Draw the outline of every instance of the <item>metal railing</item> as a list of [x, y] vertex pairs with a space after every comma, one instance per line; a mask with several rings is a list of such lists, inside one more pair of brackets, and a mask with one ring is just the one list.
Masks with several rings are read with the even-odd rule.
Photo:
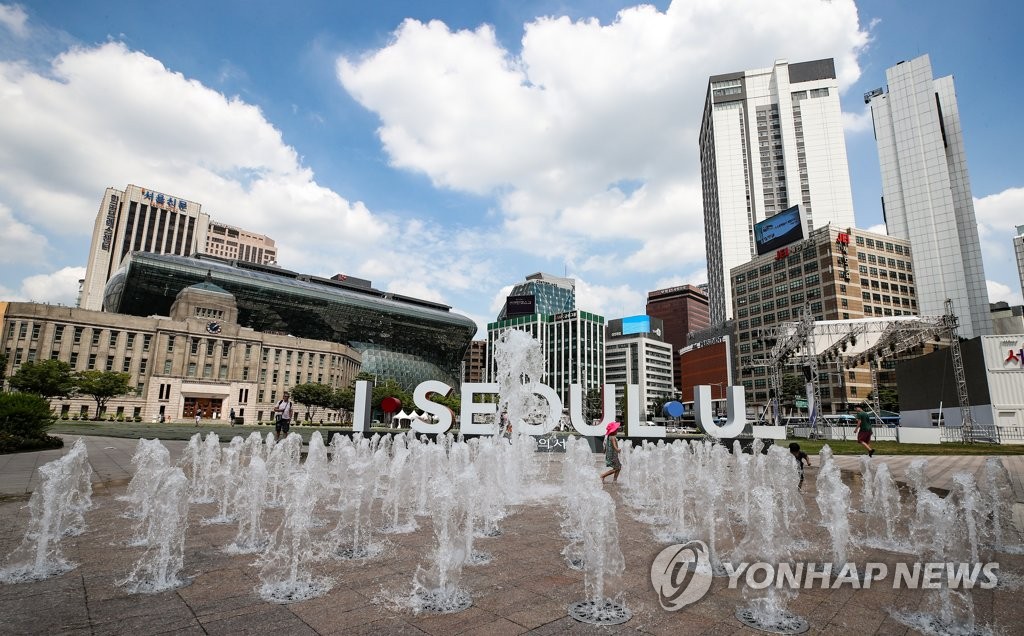
[[[984, 425], [975, 423], [971, 430], [972, 442], [1002, 444], [1024, 444], [1024, 426], [1006, 426]], [[856, 441], [855, 427], [829, 426], [818, 426], [815, 439]], [[938, 427], [940, 432], [940, 441], [944, 443], [964, 443], [964, 427], [943, 425]], [[872, 441], [898, 441], [898, 427], [874, 427]], [[812, 429], [807, 426], [788, 427], [790, 437], [812, 439]]]
[[[1024, 426], [1000, 426], [979, 424], [975, 423], [970, 430], [971, 442], [984, 442], [1000, 444], [1024, 444]], [[965, 443], [966, 428], [958, 426], [949, 426], [941, 425], [940, 430], [941, 442]]]
[[[856, 441], [857, 437], [854, 426], [817, 426], [816, 439], [833, 440], [839, 440]], [[897, 441], [897, 428], [883, 427], [875, 427], [873, 430], [872, 440]], [[793, 437], [807, 438], [811, 438], [812, 434], [812, 428], [805, 426], [791, 427]]]

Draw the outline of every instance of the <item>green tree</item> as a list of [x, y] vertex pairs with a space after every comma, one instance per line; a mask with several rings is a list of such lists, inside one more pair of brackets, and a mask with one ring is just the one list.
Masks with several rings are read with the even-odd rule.
[[317, 383], [306, 383], [293, 386], [290, 392], [293, 400], [297, 403], [305, 407], [305, 419], [310, 420], [314, 418], [318, 408], [329, 408], [333, 401], [334, 395], [334, 391], [332, 387], [328, 385]]
[[401, 409], [412, 405], [412, 397], [395, 379], [388, 378], [378, 381], [372, 392], [372, 409], [376, 412], [384, 413], [381, 407], [381, 403], [385, 398], [392, 397], [398, 399], [401, 404]]
[[[897, 390], [890, 387], [884, 387], [879, 389], [879, 405], [881, 409], [889, 411], [898, 412], [899, 410], [899, 399]], [[869, 402], [873, 400], [873, 392], [867, 398]]]
[[10, 379], [10, 387], [17, 391], [34, 394], [42, 397], [47, 400], [57, 397], [67, 397], [75, 391], [76, 385], [71, 367], [65, 362], [57, 360], [44, 360], [39, 362], [31, 361], [25, 362]]
[[334, 391], [332, 397], [331, 408], [340, 411], [350, 411], [354, 408], [355, 392], [353, 388], [349, 387], [344, 387]]
[[6, 378], [6, 371], [8, 359], [7, 355], [3, 353], [0, 353], [0, 389], [2, 389], [4, 382]]
[[44, 437], [47, 429], [53, 424], [53, 417], [47, 400], [37, 394], [23, 393], [1, 393], [0, 398], [0, 433], [23, 439], [36, 439]]
[[101, 416], [110, 398], [131, 393], [132, 389], [129, 384], [131, 376], [127, 373], [94, 370], [79, 372], [76, 376], [76, 383], [79, 393], [92, 397], [97, 403], [96, 420]]
[[783, 375], [780, 400], [784, 404], [792, 404], [797, 399], [803, 399], [806, 394], [805, 381], [801, 375], [793, 374]]
[[352, 382], [351, 386], [354, 388], [356, 382], [361, 381], [368, 381], [375, 385], [378, 381], [378, 377], [376, 374], [367, 372], [359, 372], [355, 377]]
[[448, 395], [443, 395], [436, 393], [429, 394], [428, 399], [432, 402], [445, 406], [451, 410], [456, 416], [461, 412], [461, 397], [457, 392], [453, 391]]

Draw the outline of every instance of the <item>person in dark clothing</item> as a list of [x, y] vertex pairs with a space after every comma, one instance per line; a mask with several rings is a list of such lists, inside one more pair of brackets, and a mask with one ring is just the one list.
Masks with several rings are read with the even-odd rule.
[[789, 446], [790, 451], [796, 460], [800, 474], [800, 481], [798, 486], [802, 486], [804, 478], [804, 462], [809, 468], [811, 465], [808, 454], [800, 449], [800, 445], [793, 441]]

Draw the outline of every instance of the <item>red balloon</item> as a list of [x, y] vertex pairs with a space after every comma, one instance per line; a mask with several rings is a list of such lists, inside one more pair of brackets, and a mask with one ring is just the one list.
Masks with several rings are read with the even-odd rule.
[[382, 410], [386, 413], [390, 413], [395, 412], [399, 410], [401, 406], [401, 401], [394, 397], [387, 397], [382, 400], [381, 405]]

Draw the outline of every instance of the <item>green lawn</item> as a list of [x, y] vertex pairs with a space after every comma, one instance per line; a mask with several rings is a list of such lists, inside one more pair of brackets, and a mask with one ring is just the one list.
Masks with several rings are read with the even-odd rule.
[[[101, 436], [132, 438], [158, 438], [164, 440], [187, 440], [196, 433], [216, 432], [222, 440], [228, 440], [237, 435], [245, 438], [254, 430], [264, 436], [274, 428], [268, 425], [227, 426], [204, 421], [198, 429], [191, 422], [173, 422], [162, 424], [96, 421], [59, 421], [49, 430], [50, 434]], [[946, 443], [938, 445], [902, 444], [889, 441], [873, 442], [877, 454], [886, 455], [1017, 455], [1024, 454], [1024, 445], [968, 444]], [[801, 449], [810, 454], [817, 454], [823, 445], [828, 444], [836, 455], [859, 455], [865, 452], [864, 448], [854, 441], [798, 440]], [[293, 426], [290, 431], [300, 433], [307, 443], [313, 431], [344, 430], [337, 426]], [[373, 432], [383, 432], [391, 429], [373, 428]], [[671, 441], [677, 437], [670, 437], [665, 441]]]
[[[939, 445], [921, 444], [902, 444], [892, 441], [878, 441], [870, 443], [878, 455], [1024, 455], [1024, 445], [1017, 444], [1005, 445], [982, 443], [971, 444], [953, 443], [944, 443]], [[854, 441], [796, 439], [785, 442], [794, 441], [800, 444], [802, 450], [810, 454], [817, 454], [824, 445], [828, 444], [836, 455], [857, 455], [866, 453], [864, 447]]]

